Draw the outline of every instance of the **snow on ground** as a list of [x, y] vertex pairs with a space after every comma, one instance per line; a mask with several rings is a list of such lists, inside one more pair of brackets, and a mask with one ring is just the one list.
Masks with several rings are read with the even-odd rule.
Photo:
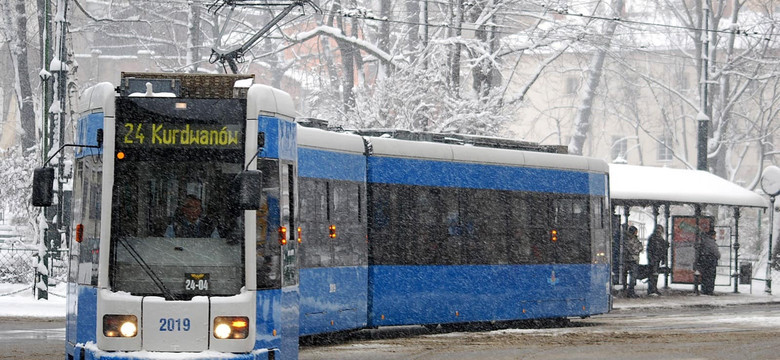
[[[640, 298], [625, 298], [620, 295], [616, 296], [613, 305], [614, 309], [628, 309], [642, 307], [660, 307], [664, 308], [694, 306], [716, 306], [769, 303], [780, 303], [780, 289], [775, 289], [772, 296], [764, 292], [764, 282], [754, 281], [753, 286], [739, 285], [739, 293], [734, 293], [733, 285], [715, 287], [715, 295], [696, 295], [693, 290], [693, 286], [688, 284], [670, 284], [668, 289], [664, 288], [659, 277], [659, 289], [663, 296], [646, 296], [647, 289], [645, 284], [637, 284], [636, 291]], [[615, 287], [617, 292], [622, 289], [622, 284]]]
[[62, 284], [50, 289], [49, 300], [36, 300], [31, 285], [13, 284], [0, 284], [0, 317], [29, 317], [52, 318], [65, 318], [66, 309], [66, 301], [65, 297], [66, 289], [66, 285]]

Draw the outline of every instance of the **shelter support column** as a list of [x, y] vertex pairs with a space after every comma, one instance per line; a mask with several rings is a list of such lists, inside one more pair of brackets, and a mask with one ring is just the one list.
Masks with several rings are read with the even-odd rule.
[[625, 253], [624, 249], [625, 245], [625, 235], [628, 229], [628, 221], [630, 213], [630, 207], [627, 205], [623, 205], [623, 210], [624, 220], [621, 225], [620, 240], [620, 268], [621, 280], [623, 287], [624, 293], [627, 289], [627, 270], [625, 267]]
[[[671, 244], [670, 218], [671, 214], [670, 205], [668, 203], [664, 205], [664, 222], [665, 234], [667, 241]], [[671, 245], [669, 247], [664, 255], [664, 263], [666, 267], [669, 271], [665, 271], [665, 275], [664, 288], [669, 289], [670, 278], [671, 268], [669, 252], [671, 249]]]
[[768, 253], [768, 257], [766, 269], [766, 280], [765, 293], [771, 296], [772, 276], [772, 268], [774, 264], [773, 253], [773, 246], [774, 218], [774, 214], [775, 210], [774, 208], [775, 196], [770, 196], [769, 221], [769, 232]]
[[738, 284], [739, 286], [739, 250], [740, 246], [739, 239], [739, 228], [740, 208], [735, 206], [733, 209], [734, 223], [734, 242], [733, 246], [734, 250], [734, 289], [733, 293], [739, 293]]
[[[646, 251], [647, 258], [650, 265], [650, 269], [654, 273], [648, 276], [648, 285], [650, 281], [656, 281], [652, 286], [657, 288], [658, 272], [660, 271], [660, 267], [656, 268], [659, 265], [656, 263], [650, 263], [650, 241], [648, 237], [648, 241]], [[653, 221], [653, 225], [650, 231], [651, 237], [655, 232], [655, 230], [659, 224], [658, 220], [659, 212], [659, 207], [661, 206], [653, 202], [652, 207]]]
[[700, 291], [699, 287], [701, 280], [701, 274], [699, 266], [699, 259], [701, 243], [701, 226], [700, 221], [702, 214], [702, 209], [700, 204], [695, 204], [695, 211], [696, 227], [695, 231], [694, 252], [693, 266], [694, 274], [694, 291], [695, 295], [700, 295]]

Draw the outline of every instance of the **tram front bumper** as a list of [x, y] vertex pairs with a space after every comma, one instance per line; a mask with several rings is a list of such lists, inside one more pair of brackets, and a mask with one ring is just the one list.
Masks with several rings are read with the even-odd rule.
[[128, 352], [120, 351], [114, 351], [110, 352], [97, 349], [94, 343], [79, 344], [74, 347], [73, 360], [133, 360], [146, 359], [151, 360], [162, 359], [169, 360], [173, 359], [200, 360], [222, 360], [226, 359], [235, 360], [268, 360], [270, 351], [274, 353], [270, 358], [281, 359], [278, 349], [266, 349], [254, 350], [248, 353], [225, 353], [213, 351], [193, 352], [164, 352], [142, 351], [132, 351]]

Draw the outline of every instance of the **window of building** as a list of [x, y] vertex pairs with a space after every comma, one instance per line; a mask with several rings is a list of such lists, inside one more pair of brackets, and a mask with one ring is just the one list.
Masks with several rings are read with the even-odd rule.
[[611, 158], [613, 160], [620, 159], [625, 160], [626, 156], [627, 148], [627, 137], [620, 135], [612, 135]]
[[576, 94], [578, 90], [579, 84], [578, 78], [574, 77], [567, 77], [566, 80], [566, 84], [565, 93], [568, 95], [574, 95]]
[[658, 161], [671, 161], [673, 158], [673, 137], [670, 133], [666, 133], [658, 137], [659, 138], [657, 156]]

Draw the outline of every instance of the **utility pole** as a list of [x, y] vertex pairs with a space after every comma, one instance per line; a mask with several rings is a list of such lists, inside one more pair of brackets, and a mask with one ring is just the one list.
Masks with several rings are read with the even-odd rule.
[[[42, 112], [45, 118], [44, 149], [43, 156], [47, 159], [51, 150], [57, 149], [65, 143], [65, 133], [67, 97], [67, 79], [68, 75], [66, 43], [67, 29], [67, 0], [58, 0], [54, 20], [54, 27], [50, 22], [50, 3], [46, 1], [45, 11], [46, 35], [47, 39], [43, 59], [45, 65], [48, 60], [48, 71], [43, 70], [40, 74], [41, 79], [44, 83], [44, 98]], [[56, 201], [53, 205], [45, 209], [45, 216], [47, 220], [47, 228], [44, 234], [44, 244], [45, 252], [42, 256], [43, 268], [47, 269], [46, 274], [39, 265], [40, 278], [36, 286], [38, 290], [38, 299], [48, 299], [48, 277], [51, 267], [51, 260], [59, 258], [59, 250], [62, 245], [63, 234], [67, 233], [65, 201], [66, 196], [63, 185], [67, 181], [65, 171], [65, 152], [60, 152], [57, 162], [58, 181], [56, 183]], [[51, 35], [51, 27], [55, 32], [53, 53], [49, 55], [48, 39]], [[49, 78], [56, 82], [56, 87], [50, 87]], [[53, 97], [47, 94], [54, 90]]]
[[[697, 115], [698, 128], [697, 141], [697, 169], [703, 171], [708, 171], [707, 156], [708, 151], [707, 147], [710, 119], [708, 115], [708, 64], [709, 48], [708, 44], [709, 40], [709, 0], [703, 0], [703, 25], [701, 33], [702, 49], [701, 57], [700, 96], [700, 109]], [[699, 220], [702, 214], [701, 204], [696, 204], [694, 210], [697, 221], [695, 242], [694, 249], [695, 256], [694, 261], [694, 291], [698, 296], [699, 292], [700, 270], [698, 266], [698, 262], [701, 244], [701, 229], [699, 225]], [[716, 225], [711, 222], [710, 227]]]
[[761, 181], [761, 188], [769, 197], [770, 202], [769, 215], [769, 230], [768, 253], [766, 272], [766, 282], [765, 293], [771, 296], [772, 278], [772, 267], [776, 265], [778, 258], [773, 252], [774, 215], [775, 211], [775, 198], [780, 195], [780, 168], [772, 165], [764, 169]]
[[709, 31], [709, 0], [703, 0], [704, 4], [703, 13], [703, 28], [701, 38], [702, 43], [701, 66], [701, 89], [700, 110], [697, 116], [698, 125], [697, 158], [697, 170], [708, 171], [707, 156], [707, 144], [709, 129], [709, 125], [710, 121], [708, 107], [708, 81]]
[[[48, 69], [51, 58], [51, 3], [49, 0], [37, 3], [43, 6], [43, 18], [41, 22], [42, 27], [41, 31], [42, 35], [41, 57], [42, 69], [39, 74], [42, 83], [41, 106], [42, 127], [41, 148], [42, 162], [46, 160], [52, 147], [52, 131], [48, 111], [52, 97], [52, 90], [50, 81], [51, 77], [51, 73]], [[46, 218], [46, 228], [42, 235], [42, 239], [43, 245], [39, 247], [39, 266], [36, 267], [37, 280], [35, 286], [35, 292], [37, 299], [48, 299], [49, 251], [52, 223], [56, 215], [56, 209], [50, 206], [43, 209], [45, 220]]]

